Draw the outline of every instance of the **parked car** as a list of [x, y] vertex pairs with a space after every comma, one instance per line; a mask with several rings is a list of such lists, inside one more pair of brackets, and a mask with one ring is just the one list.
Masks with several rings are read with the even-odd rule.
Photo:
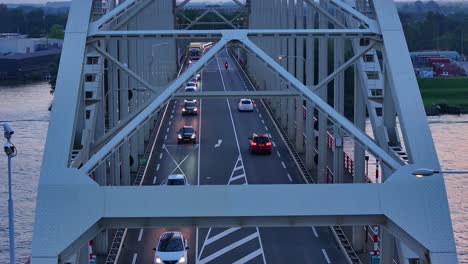
[[171, 231], [162, 234], [159, 239], [157, 246], [153, 250], [155, 251], [154, 260], [154, 264], [165, 264], [169, 263], [174, 264], [187, 263], [187, 252], [189, 248], [187, 245], [187, 241], [181, 232]]

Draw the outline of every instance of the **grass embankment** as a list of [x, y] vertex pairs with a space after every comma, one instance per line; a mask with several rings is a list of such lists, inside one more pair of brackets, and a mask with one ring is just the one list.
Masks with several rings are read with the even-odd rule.
[[418, 79], [420, 90], [425, 107], [429, 107], [433, 104], [445, 104], [455, 106], [468, 106], [468, 78], [464, 77], [458, 78], [440, 78]]

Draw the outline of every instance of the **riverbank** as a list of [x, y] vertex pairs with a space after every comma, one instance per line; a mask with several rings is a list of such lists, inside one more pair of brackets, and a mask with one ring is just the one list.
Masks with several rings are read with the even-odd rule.
[[456, 114], [468, 114], [468, 77], [455, 77], [453, 78], [434, 78], [418, 79], [421, 94], [427, 115]]

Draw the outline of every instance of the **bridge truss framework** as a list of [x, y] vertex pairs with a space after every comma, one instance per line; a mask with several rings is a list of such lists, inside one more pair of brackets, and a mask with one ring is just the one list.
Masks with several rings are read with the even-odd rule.
[[[177, 5], [174, 1], [134, 0], [107, 3], [107, 13], [101, 13], [101, 1], [81, 0], [72, 2], [62, 55], [39, 185], [31, 262], [35, 264], [63, 263], [72, 259], [87, 242], [109, 228], [179, 226], [213, 227], [369, 225], [378, 225], [384, 228], [382, 259], [391, 260], [393, 240], [406, 245], [425, 263], [458, 263], [443, 176], [439, 174], [423, 179], [412, 177], [411, 172], [420, 168], [440, 168], [400, 22], [392, 0], [371, 1], [307, 0], [251, 0], [244, 3], [235, 2], [248, 13], [248, 29], [214, 30], [176, 30], [175, 16], [189, 1]], [[162, 107], [173, 98], [184, 96], [178, 90], [225, 48], [245, 54], [246, 68], [263, 90], [249, 96], [265, 97], [295, 143], [296, 151], [305, 153], [307, 167], [318, 172], [318, 184], [304, 185], [194, 186], [188, 186], [170, 190], [173, 199], [171, 208], [156, 208], [150, 202], [138, 205], [141, 200], [161, 200], [168, 195], [165, 188], [150, 186], [130, 186], [131, 172], [139, 165], [126, 157], [138, 157], [144, 149], [144, 142]], [[313, 163], [315, 143], [313, 118], [303, 119], [302, 100], [307, 104], [307, 116], [311, 117], [318, 113], [318, 153], [326, 153], [327, 128], [331, 123], [335, 140], [348, 136], [354, 140], [355, 175], [364, 175], [364, 155], [368, 152], [382, 163], [384, 176], [382, 184], [364, 184], [364, 177], [354, 177], [354, 184], [342, 184], [343, 165], [342, 148], [334, 152], [334, 184], [326, 184], [326, 155], [318, 155], [318, 164]], [[177, 47], [191, 41], [213, 41], [214, 45], [194, 65], [176, 77], [179, 51]], [[354, 118], [353, 123], [344, 116], [344, 71], [351, 67], [355, 69]], [[238, 97], [244, 93], [200, 93], [199, 97]], [[373, 138], [364, 132], [366, 108], [372, 125]], [[334, 103], [327, 102], [327, 86], [332, 81], [334, 90]], [[333, 47], [333, 72], [327, 72], [329, 47]], [[158, 46], [167, 46], [170, 55], [156, 53]], [[344, 56], [345, 45], [352, 45], [353, 56]], [[277, 61], [279, 54], [286, 56], [286, 60]], [[357, 238], [354, 246], [364, 247]]]

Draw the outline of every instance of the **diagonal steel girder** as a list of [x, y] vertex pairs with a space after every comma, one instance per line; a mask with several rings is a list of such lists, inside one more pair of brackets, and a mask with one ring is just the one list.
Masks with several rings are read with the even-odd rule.
[[106, 157], [115, 150], [115, 148], [127, 140], [128, 140], [130, 134], [136, 131], [137, 128], [157, 109], [171, 99], [174, 93], [186, 83], [193, 76], [198, 72], [220, 51], [225, 47], [229, 40], [228, 38], [222, 38], [219, 42], [212, 46], [204, 56], [191, 67], [186, 70], [181, 76], [169, 84], [169, 86], [165, 89], [143, 110], [109, 141], [88, 160], [78, 171], [87, 175], [100, 164], [101, 164]]
[[116, 18], [125, 13], [132, 8], [137, 4], [143, 0], [127, 0], [121, 4], [111, 10], [96, 21], [90, 23], [89, 27], [91, 31], [96, 30], [98, 30], [108, 24], [115, 20]]
[[402, 163], [391, 156], [381, 148], [370, 138], [356, 127], [346, 118], [339, 113], [303, 84], [287, 71], [254, 43], [246, 37], [242, 39], [239, 39], [246, 47], [250, 51], [280, 75], [284, 80], [297, 89], [302, 92], [304, 97], [312, 102], [318, 109], [327, 114], [330, 119], [336, 123], [341, 125], [342, 128], [346, 131], [356, 140], [360, 143], [369, 151], [393, 170], [395, 170], [401, 167]]
[[150, 91], [156, 94], [158, 93], [158, 88], [153, 86], [137, 74], [121, 63], [114, 57], [108, 53], [103, 49], [99, 47], [95, 44], [93, 44], [93, 48], [99, 53], [108, 59], [117, 66], [117, 67], [125, 72], [131, 76], [146, 88]]

